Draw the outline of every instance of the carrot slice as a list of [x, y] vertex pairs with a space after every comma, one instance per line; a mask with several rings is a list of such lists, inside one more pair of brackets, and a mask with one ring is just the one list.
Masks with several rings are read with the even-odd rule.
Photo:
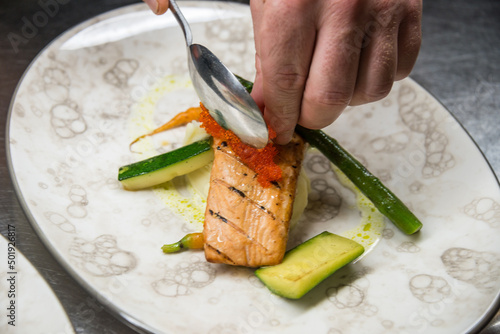
[[192, 107], [183, 112], [181, 112], [175, 116], [170, 120], [161, 126], [155, 129], [149, 133], [143, 135], [137, 138], [129, 144], [129, 149], [136, 143], [140, 140], [148, 136], [151, 136], [170, 129], [185, 125], [190, 122], [194, 120], [198, 120], [199, 117], [202, 111], [201, 107]]

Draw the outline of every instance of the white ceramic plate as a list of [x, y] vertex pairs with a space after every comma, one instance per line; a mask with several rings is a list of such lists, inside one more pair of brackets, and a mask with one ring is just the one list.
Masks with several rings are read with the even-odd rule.
[[3, 318], [0, 324], [0, 332], [5, 334], [12, 333], [54, 333], [67, 334], [74, 333], [72, 325], [58, 299], [50, 287], [39, 273], [25, 257], [15, 247], [16, 233], [15, 228], [9, 228], [9, 240], [0, 235], [0, 256], [5, 261], [0, 272], [0, 291], [2, 291], [2, 304]]
[[[180, 29], [171, 15], [155, 17], [141, 4], [104, 14], [65, 33], [40, 54], [23, 77], [12, 104], [8, 129], [9, 150], [12, 174], [22, 201], [34, 227], [57, 259], [87, 290], [119, 315], [146, 331], [172, 333], [234, 333], [238, 332], [337, 333], [464, 333], [483, 323], [498, 303], [500, 286], [500, 195], [498, 182], [477, 147], [453, 117], [427, 92], [411, 80], [400, 81], [383, 101], [346, 111], [334, 125], [326, 129], [386, 183], [423, 221], [424, 227], [418, 235], [407, 236], [388, 223], [363, 258], [333, 275], [301, 300], [289, 301], [273, 295], [253, 276], [253, 270], [206, 263], [202, 252], [188, 252], [166, 256], [159, 251], [162, 244], [175, 241], [197, 226], [183, 218], [200, 219], [193, 210], [184, 211], [165, 204], [165, 199], [180, 195], [149, 190], [137, 192], [125, 192], [116, 180], [118, 167], [181, 144], [183, 129], [174, 130], [161, 139], [164, 145], [160, 147], [157, 139], [142, 141], [136, 149], [147, 152], [142, 155], [131, 153], [127, 144], [134, 138], [198, 102], [188, 80], [185, 48]], [[224, 61], [231, 70], [247, 78], [253, 78], [253, 42], [249, 8], [243, 5], [215, 2], [181, 2], [184, 12], [191, 25], [196, 41], [207, 46]], [[360, 220], [353, 193], [341, 185], [324, 158], [312, 151], [303, 165], [312, 182], [309, 206], [297, 228], [291, 232], [291, 245], [325, 230], [341, 234], [359, 225]]]

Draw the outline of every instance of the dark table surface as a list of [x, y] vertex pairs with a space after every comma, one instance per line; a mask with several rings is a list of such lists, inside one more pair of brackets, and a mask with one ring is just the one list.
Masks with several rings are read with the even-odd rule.
[[[472, 136], [490, 163], [496, 175], [500, 175], [500, 123], [498, 114], [500, 107], [500, 0], [431, 0], [424, 3], [423, 30], [423, 44], [418, 61], [411, 76], [444, 104]], [[28, 258], [50, 285], [62, 303], [77, 333], [133, 333], [135, 332], [113, 316], [90, 295], [77, 284], [54, 259], [37, 237], [20, 206], [12, 186], [7, 166], [5, 129], [10, 101], [21, 76], [30, 63], [47, 44], [69, 28], [89, 18], [115, 8], [138, 2], [137, 0], [53, 0], [57, 5], [57, 9], [45, 25], [40, 26], [35, 36], [15, 45], [8, 38], [9, 33], [20, 33], [24, 18], [29, 18], [42, 9], [39, 0], [0, 0], [0, 232], [6, 236], [8, 223], [16, 226], [18, 249]], [[481, 333], [486, 334], [500, 333], [500, 311]]]

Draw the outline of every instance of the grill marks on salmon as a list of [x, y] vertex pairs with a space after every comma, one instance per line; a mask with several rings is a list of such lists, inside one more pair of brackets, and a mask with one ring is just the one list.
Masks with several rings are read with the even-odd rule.
[[214, 139], [214, 162], [212, 167], [203, 234], [205, 242], [204, 248], [206, 259], [210, 262], [252, 267], [277, 264], [281, 262], [285, 252], [297, 181], [304, 155], [305, 143], [301, 137], [295, 135], [289, 144], [277, 147], [279, 152], [275, 160], [282, 170], [282, 179], [271, 186], [265, 188], [258, 182], [256, 173], [243, 163], [221, 139]]

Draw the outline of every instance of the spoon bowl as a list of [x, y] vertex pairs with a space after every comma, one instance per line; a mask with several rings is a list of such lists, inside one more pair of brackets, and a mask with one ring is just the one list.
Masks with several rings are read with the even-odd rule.
[[235, 76], [209, 49], [202, 45], [192, 43], [192, 34], [189, 25], [180, 10], [175, 0], [169, 0], [169, 6], [170, 10], [178, 21], [184, 33], [188, 54], [188, 66], [193, 85], [202, 103], [209, 111], [212, 117], [223, 127], [233, 132], [245, 143], [257, 148], [262, 148], [266, 146], [268, 141], [268, 129], [261, 112], [254, 100]]

